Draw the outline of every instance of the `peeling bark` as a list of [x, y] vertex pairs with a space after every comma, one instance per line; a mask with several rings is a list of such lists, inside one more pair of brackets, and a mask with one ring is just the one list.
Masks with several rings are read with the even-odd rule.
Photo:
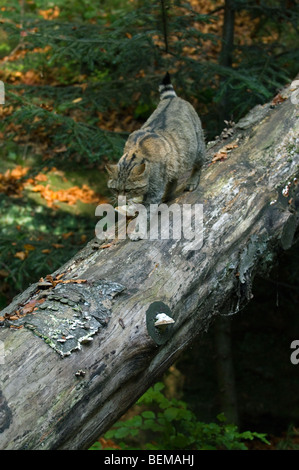
[[[85, 449], [105, 431], [152, 385], [199, 333], [208, 329], [210, 323], [219, 313], [223, 315], [236, 313], [252, 296], [252, 281], [256, 272], [267, 272], [277, 252], [292, 246], [298, 226], [298, 188], [299, 166], [298, 143], [298, 108], [290, 100], [290, 88], [283, 93], [285, 99], [281, 104], [256, 108], [235, 127], [232, 139], [211, 143], [208, 154], [210, 160], [224, 147], [225, 160], [206, 165], [197, 191], [180, 195], [174, 202], [189, 204], [203, 203], [204, 227], [203, 246], [197, 250], [186, 250], [186, 240], [119, 240], [108, 247], [94, 240], [47, 280], [31, 286], [0, 313], [5, 319], [0, 328], [0, 341], [4, 343], [5, 358], [0, 363], [0, 449]], [[153, 333], [152, 305], [157, 311], [169, 314], [176, 321], [157, 336]], [[76, 326], [76, 341], [68, 335], [74, 322]], [[44, 323], [50, 319], [50, 326]]]

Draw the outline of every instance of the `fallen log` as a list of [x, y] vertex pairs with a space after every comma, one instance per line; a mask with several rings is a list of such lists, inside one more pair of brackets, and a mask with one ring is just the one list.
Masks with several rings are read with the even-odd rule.
[[[161, 375], [199, 334], [207, 329], [216, 316], [235, 314], [252, 296], [252, 282], [256, 273], [269, 271], [277, 252], [290, 247], [295, 242], [298, 226], [298, 188], [299, 166], [298, 143], [298, 106], [294, 101], [294, 91], [289, 86], [269, 104], [257, 107], [226, 134], [227, 140], [219, 139], [209, 144], [208, 163], [204, 169], [198, 191], [178, 195], [174, 202], [181, 204], [203, 204], [203, 246], [190, 248], [190, 241], [185, 239], [141, 240], [133, 242], [128, 238], [107, 243], [94, 240], [56, 272], [32, 285], [0, 313], [0, 449], [85, 449], [113, 424]], [[155, 324], [158, 313], [165, 313], [175, 321], [159, 329]]]

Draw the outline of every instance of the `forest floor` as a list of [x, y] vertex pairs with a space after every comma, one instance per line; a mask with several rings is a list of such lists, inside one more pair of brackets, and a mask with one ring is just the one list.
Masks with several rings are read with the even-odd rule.
[[3, 148], [0, 160], [0, 222], [1, 226], [0, 253], [0, 308], [4, 308], [18, 292], [22, 291], [31, 283], [53, 271], [64, 263], [90, 240], [94, 237], [94, 228], [96, 224], [95, 209], [97, 205], [107, 201], [106, 179], [104, 171], [98, 172], [93, 169], [61, 170], [54, 167], [47, 168], [43, 167], [41, 171], [35, 171], [40, 166], [35, 157], [24, 155], [24, 148], [19, 156], [20, 149], [16, 146], [12, 149]]

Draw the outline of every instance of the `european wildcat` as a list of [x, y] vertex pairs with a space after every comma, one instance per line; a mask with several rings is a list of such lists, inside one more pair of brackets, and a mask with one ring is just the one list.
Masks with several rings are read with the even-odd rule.
[[117, 196], [126, 196], [128, 204], [133, 203], [141, 203], [146, 206], [159, 203], [170, 199], [175, 189], [179, 177], [188, 170], [192, 170], [187, 189], [194, 190], [198, 184], [201, 170], [205, 157], [205, 143], [200, 119], [191, 104], [177, 96], [171, 83], [168, 72], [159, 87], [160, 95], [160, 102], [157, 108], [141, 128], [130, 135], [125, 145], [124, 154], [116, 165], [111, 164], [106, 166], [109, 175], [108, 186]]

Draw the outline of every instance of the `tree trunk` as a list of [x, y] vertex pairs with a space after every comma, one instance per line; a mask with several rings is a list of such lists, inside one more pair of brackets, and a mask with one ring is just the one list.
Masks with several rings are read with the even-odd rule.
[[[208, 156], [215, 163], [207, 165], [202, 174], [200, 187], [197, 191], [180, 195], [175, 201], [181, 204], [203, 203], [204, 224], [203, 244], [199, 249], [189, 250], [189, 240], [118, 240], [109, 245], [92, 241], [70, 261], [51, 276], [31, 286], [0, 313], [0, 344], [4, 353], [0, 362], [0, 449], [85, 449], [113, 424], [164, 372], [199, 333], [207, 329], [217, 314], [236, 313], [252, 296], [251, 286], [255, 272], [267, 271], [277, 251], [292, 246], [298, 224], [298, 152], [298, 123], [295, 106], [289, 98], [291, 91], [283, 92], [287, 98], [281, 104], [256, 108], [238, 124], [230, 141], [217, 141], [210, 145]], [[176, 322], [161, 330], [154, 326], [156, 313], [168, 313]]]
[[220, 57], [220, 65], [227, 67], [231, 67], [233, 60], [234, 38], [234, 27], [235, 17], [234, 0], [225, 0], [224, 17], [223, 29], [222, 36], [222, 45]]
[[226, 316], [217, 316], [215, 323], [215, 345], [217, 358], [216, 359], [218, 386], [220, 401], [220, 407], [226, 418], [227, 422], [239, 426], [239, 418], [237, 400], [237, 396], [235, 380], [234, 369], [233, 356], [231, 340], [231, 318]]

